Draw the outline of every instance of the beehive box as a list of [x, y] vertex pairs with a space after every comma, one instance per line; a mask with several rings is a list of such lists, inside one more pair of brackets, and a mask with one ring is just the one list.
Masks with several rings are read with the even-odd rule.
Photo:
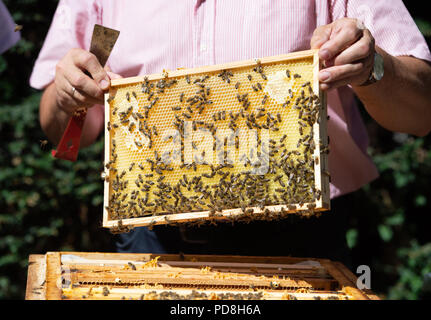
[[142, 254], [63, 252], [50, 252], [44, 255], [31, 255], [29, 259], [26, 299], [43, 300], [118, 299], [164, 299], [263, 300], [354, 300], [380, 299], [369, 290], [359, 290], [356, 286], [356, 277], [344, 266], [340, 263], [324, 259], [317, 259], [282, 257], [266, 257], [168, 254], [164, 255]]
[[208, 220], [223, 219], [276, 219], [290, 213], [312, 214], [329, 209], [329, 174], [327, 170], [326, 98], [319, 88], [318, 75], [320, 64], [316, 50], [192, 69], [182, 69], [141, 77], [113, 80], [110, 91], [105, 98], [105, 169], [103, 176], [105, 183], [104, 227], [124, 231], [131, 227], [175, 223], [201, 223]]

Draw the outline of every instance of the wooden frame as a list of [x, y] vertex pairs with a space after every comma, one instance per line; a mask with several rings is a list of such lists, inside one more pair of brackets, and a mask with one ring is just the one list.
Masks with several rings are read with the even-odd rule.
[[[313, 125], [315, 148], [314, 153], [314, 157], [321, 160], [314, 165], [315, 179], [315, 188], [321, 191], [321, 198], [314, 203], [316, 207], [314, 211], [324, 211], [330, 209], [330, 197], [327, 153], [321, 153], [321, 147], [325, 148], [328, 144], [326, 123], [327, 119], [326, 102], [326, 94], [320, 90], [319, 85], [318, 75], [321, 65], [317, 50], [306, 51], [258, 59], [262, 65], [280, 62], [287, 62], [305, 58], [313, 57], [313, 80], [312, 87], [314, 92], [319, 94], [321, 104], [319, 121]], [[211, 66], [202, 67], [191, 69], [183, 69], [156, 74], [152, 75], [112, 80], [111, 85], [112, 89], [118, 86], [135, 84], [143, 82], [146, 77], [149, 80], [155, 80], [207, 73], [223, 70], [233, 70], [237, 68], [250, 67], [256, 66], [256, 60], [246, 60], [243, 61]], [[200, 220], [215, 219], [222, 219], [244, 215], [242, 209], [226, 209], [214, 216], [210, 211], [177, 213], [169, 215], [169, 223], [180, 223]], [[157, 216], [130, 218], [121, 220], [121, 225], [125, 227], [151, 226], [167, 223], [164, 215]], [[104, 185], [104, 202], [103, 227], [110, 228], [115, 228], [120, 226], [120, 220], [111, 220], [108, 213], [110, 189], [109, 182], [105, 180]], [[272, 212], [291, 213], [295, 213], [302, 210], [306, 210], [310, 203], [306, 203], [302, 205], [295, 205], [295, 209], [288, 208], [292, 206], [283, 205], [267, 206], [263, 210], [257, 207], [252, 208], [256, 214], [263, 213], [267, 209]], [[109, 94], [105, 94], [105, 166], [110, 158], [110, 148], [111, 144], [109, 131], [107, 129], [110, 116]], [[109, 174], [106, 169], [105, 174]]]
[[[356, 277], [340, 263], [324, 259], [281, 257], [230, 256], [208, 255], [142, 254], [108, 253], [56, 252], [49, 252], [44, 255], [30, 255], [29, 260], [26, 300], [97, 299], [115, 299], [128, 298], [139, 299], [152, 292], [168, 292], [187, 296], [193, 289], [210, 296], [226, 294], [262, 294], [258, 299], [278, 300], [283, 299], [329, 299], [334, 298], [344, 300], [380, 300], [371, 290], [361, 291], [356, 286]], [[109, 294], [103, 293], [108, 288]]]

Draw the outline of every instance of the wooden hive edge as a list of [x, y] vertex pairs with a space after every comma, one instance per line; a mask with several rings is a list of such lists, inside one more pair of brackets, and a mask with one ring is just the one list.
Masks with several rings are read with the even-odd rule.
[[[137, 254], [121, 253], [87, 252], [49, 252], [44, 255], [31, 255], [28, 262], [36, 262], [29, 264], [26, 299], [36, 299], [59, 300], [67, 297], [62, 295], [61, 277], [63, 268], [67, 268], [67, 264], [61, 262], [63, 255], [75, 255], [81, 258], [88, 258], [87, 264], [91, 264], [100, 265], [103, 261], [99, 258], [105, 258], [112, 261], [118, 262], [118, 259], [125, 261], [148, 261], [156, 257], [160, 257], [160, 262], [179, 261], [184, 261], [180, 258], [186, 258], [175, 254], [153, 254], [147, 253]], [[336, 290], [338, 294], [346, 294], [354, 299], [363, 300], [381, 300], [378, 296], [373, 294], [371, 290], [360, 290], [355, 286], [356, 278], [343, 264], [326, 259], [269, 256], [265, 257], [257, 256], [213, 255], [186, 255], [187, 259], [195, 259], [194, 263], [198, 267], [210, 261], [221, 262], [234, 265], [241, 263], [254, 263], [271, 265], [276, 267], [279, 263], [297, 263], [309, 260], [319, 262], [320, 264], [333, 279], [321, 281], [336, 281], [340, 287]], [[37, 297], [33, 297], [31, 293], [41, 278], [46, 279], [46, 296]], [[231, 280], [214, 279], [209, 281], [210, 284], [228, 285], [227, 281]], [[293, 280], [280, 280], [286, 286], [294, 286]], [[236, 279], [235, 285], [243, 285], [248, 283], [247, 280]], [[326, 289], [322, 291], [311, 292], [310, 294], [325, 294], [332, 295]], [[147, 279], [149, 283], [156, 281], [163, 282], [165, 278], [155, 279]], [[264, 285], [268, 280], [257, 281], [255, 285]], [[34, 281], [36, 269], [38, 273], [38, 281]], [[46, 261], [46, 269], [39, 267]], [[196, 284], [201, 284], [196, 278]], [[180, 279], [175, 282], [181, 283]]]
[[61, 295], [62, 291], [61, 286], [61, 253], [57, 252], [49, 252], [45, 254], [46, 260], [46, 300], [61, 300]]
[[33, 254], [29, 256], [26, 289], [25, 300], [44, 300], [46, 295], [46, 264], [45, 255], [39, 254]]
[[[233, 69], [252, 66], [257, 64], [255, 59], [250, 59], [246, 60], [232, 62], [221, 64], [191, 68], [180, 69], [153, 74], [145, 76], [141, 76], [118, 79], [111, 80], [111, 87], [134, 84], [143, 82], [146, 78], [151, 81], [166, 78], [166, 72], [168, 78], [179, 77], [187, 75], [193, 75], [203, 73], [209, 73], [219, 71], [225, 69]], [[292, 53], [279, 55], [270, 57], [258, 58], [262, 64], [274, 63], [284, 61], [295, 60], [312, 57], [319, 51], [317, 50], [307, 50]]]

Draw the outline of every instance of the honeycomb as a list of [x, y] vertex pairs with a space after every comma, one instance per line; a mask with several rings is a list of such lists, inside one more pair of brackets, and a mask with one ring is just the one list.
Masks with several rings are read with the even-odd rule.
[[108, 189], [105, 193], [105, 212], [108, 216], [107, 221], [119, 221], [128, 226], [163, 224], [181, 222], [201, 222], [206, 219], [226, 218], [269, 219], [278, 218], [292, 212], [300, 212], [309, 215], [324, 209], [322, 198], [322, 173], [320, 169], [325, 154], [320, 135], [325, 105], [322, 101], [315, 77], [315, 54], [302, 57], [272, 62], [257, 59], [251, 63], [229, 68], [212, 68], [210, 72], [195, 73], [193, 69], [179, 76], [171, 76], [166, 71], [159, 77], [152, 76], [112, 86], [107, 101], [109, 115], [106, 120], [107, 140], [105, 181]]

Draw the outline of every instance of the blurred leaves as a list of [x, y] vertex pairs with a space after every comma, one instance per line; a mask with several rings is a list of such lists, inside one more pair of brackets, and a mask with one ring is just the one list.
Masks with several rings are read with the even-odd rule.
[[39, 126], [38, 109], [41, 94], [30, 88], [28, 83], [32, 68], [41, 48], [58, 1], [54, 0], [39, 1], [35, 0], [6, 0], [5, 3], [17, 24], [23, 25], [22, 37], [18, 44], [0, 57], [0, 133], [2, 142], [0, 146], [0, 299], [24, 298], [28, 256], [33, 254], [64, 250], [101, 251], [113, 251], [112, 236], [105, 230], [101, 228], [102, 212], [103, 186], [99, 175], [102, 170], [103, 140], [80, 152], [78, 161], [74, 163], [55, 159], [50, 154], [53, 145], [41, 146], [41, 140], [47, 139]]
[[[58, 250], [64, 245], [72, 245], [74, 249], [87, 251], [92, 247], [96, 250], [109, 247], [111, 237], [99, 228], [102, 217], [102, 203], [103, 185], [100, 179], [102, 168], [103, 141], [101, 140], [91, 147], [80, 152], [78, 162], [74, 163], [55, 159], [50, 154], [50, 146], [42, 147], [39, 140], [45, 139], [38, 122], [38, 106], [41, 94], [35, 93], [24, 99], [17, 105], [3, 105], [0, 109], [0, 133], [4, 140], [0, 148], [0, 275], [0, 288], [9, 288], [5, 290], [0, 290], [0, 298], [22, 295], [22, 288], [15, 285], [7, 286], [7, 278], [17, 273], [17, 266], [20, 266], [21, 277], [25, 276], [26, 263], [29, 254], [45, 252], [49, 250]], [[88, 215], [83, 220], [82, 214]]]
[[423, 292], [423, 282], [427, 274], [431, 273], [431, 243], [422, 246], [418, 244], [418, 242], [413, 240], [410, 246], [399, 250], [399, 257], [403, 263], [398, 267], [398, 271], [400, 278], [397, 284], [391, 288], [388, 298], [393, 299], [407, 299], [414, 300], [421, 296]]
[[423, 34], [423, 35], [427, 37], [431, 37], [431, 22], [423, 19], [421, 18], [416, 18], [415, 21], [419, 29]]

